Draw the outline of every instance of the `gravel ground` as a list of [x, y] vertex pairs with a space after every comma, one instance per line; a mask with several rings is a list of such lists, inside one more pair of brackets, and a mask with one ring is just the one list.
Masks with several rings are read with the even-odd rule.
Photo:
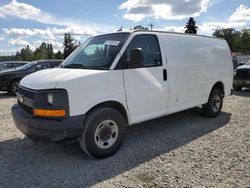
[[87, 157], [81, 150], [77, 143], [52, 143], [42, 142], [34, 143], [26, 138], [15, 127], [10, 114], [10, 109], [15, 100], [13, 97], [9, 97], [4, 93], [0, 93], [0, 187], [109, 187], [222, 187], [250, 187], [250, 90], [244, 90], [226, 98], [224, 102], [223, 111], [219, 117], [212, 119], [202, 116], [200, 109], [196, 108], [154, 120], [134, 126], [128, 127], [127, 136], [121, 149], [114, 156], [101, 160], [94, 160]]

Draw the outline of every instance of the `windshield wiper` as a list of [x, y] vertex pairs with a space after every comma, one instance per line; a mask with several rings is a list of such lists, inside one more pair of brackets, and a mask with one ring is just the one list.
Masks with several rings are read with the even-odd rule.
[[83, 68], [83, 65], [81, 64], [69, 64], [62, 67], [65, 68], [79, 68], [77, 69]]
[[107, 68], [106, 67], [96, 66], [82, 66], [83, 69], [87, 69], [100, 70], [107, 70]]
[[81, 64], [69, 64], [61, 67], [64, 68], [73, 68], [82, 69], [86, 69], [101, 70], [107, 70], [108, 68], [107, 67], [93, 66], [85, 66]]

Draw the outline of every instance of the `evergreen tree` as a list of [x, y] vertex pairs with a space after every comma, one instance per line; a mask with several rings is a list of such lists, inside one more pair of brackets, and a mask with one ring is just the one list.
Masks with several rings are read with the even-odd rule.
[[31, 61], [32, 59], [33, 53], [28, 44], [26, 47], [21, 49], [20, 54], [22, 60], [25, 61]]
[[17, 52], [15, 56], [15, 60], [20, 61], [22, 60], [21, 53], [22, 52]]
[[47, 59], [53, 59], [54, 57], [53, 51], [53, 47], [52, 44], [48, 44], [47, 47]]
[[188, 33], [197, 34], [197, 32], [198, 26], [197, 28], [196, 23], [193, 18], [194, 17], [190, 17], [185, 27], [186, 28], [185, 33]]
[[63, 55], [65, 60], [72, 52], [73, 52], [75, 48], [74, 47], [73, 39], [69, 33], [65, 33], [64, 37], [64, 41], [63, 46], [64, 44], [64, 50]]
[[55, 59], [63, 59], [63, 53], [59, 50], [55, 55]]

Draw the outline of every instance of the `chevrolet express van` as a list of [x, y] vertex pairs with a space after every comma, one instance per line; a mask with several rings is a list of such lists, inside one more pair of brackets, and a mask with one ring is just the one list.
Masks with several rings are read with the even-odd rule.
[[233, 66], [229, 48], [225, 40], [195, 35], [153, 31], [132, 31], [130, 32], [119, 32], [96, 36], [89, 39], [79, 47], [62, 63], [61, 67], [37, 72], [29, 75], [22, 79], [17, 90], [17, 104], [12, 107], [12, 113], [15, 124], [28, 138], [35, 140], [42, 140], [59, 141], [67, 139], [77, 138], [83, 150], [92, 157], [101, 158], [107, 157], [115, 153], [120, 147], [124, 138], [127, 126], [163, 116], [201, 105], [206, 116], [215, 117], [220, 114], [223, 103], [223, 97], [230, 95], [233, 81]]

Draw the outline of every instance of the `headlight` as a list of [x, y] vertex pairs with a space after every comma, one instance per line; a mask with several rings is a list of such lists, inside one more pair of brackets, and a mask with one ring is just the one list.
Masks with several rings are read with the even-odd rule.
[[47, 100], [48, 104], [53, 105], [53, 95], [50, 93], [48, 93], [47, 96]]
[[237, 75], [237, 71], [235, 70], [234, 69], [233, 76], [236, 76]]
[[35, 94], [33, 105], [32, 107], [33, 109], [33, 115], [41, 117], [56, 117], [54, 118], [61, 117], [67, 117], [69, 114], [69, 108], [68, 95], [66, 90], [60, 89], [53, 89], [49, 90], [45, 90], [39, 91]]

